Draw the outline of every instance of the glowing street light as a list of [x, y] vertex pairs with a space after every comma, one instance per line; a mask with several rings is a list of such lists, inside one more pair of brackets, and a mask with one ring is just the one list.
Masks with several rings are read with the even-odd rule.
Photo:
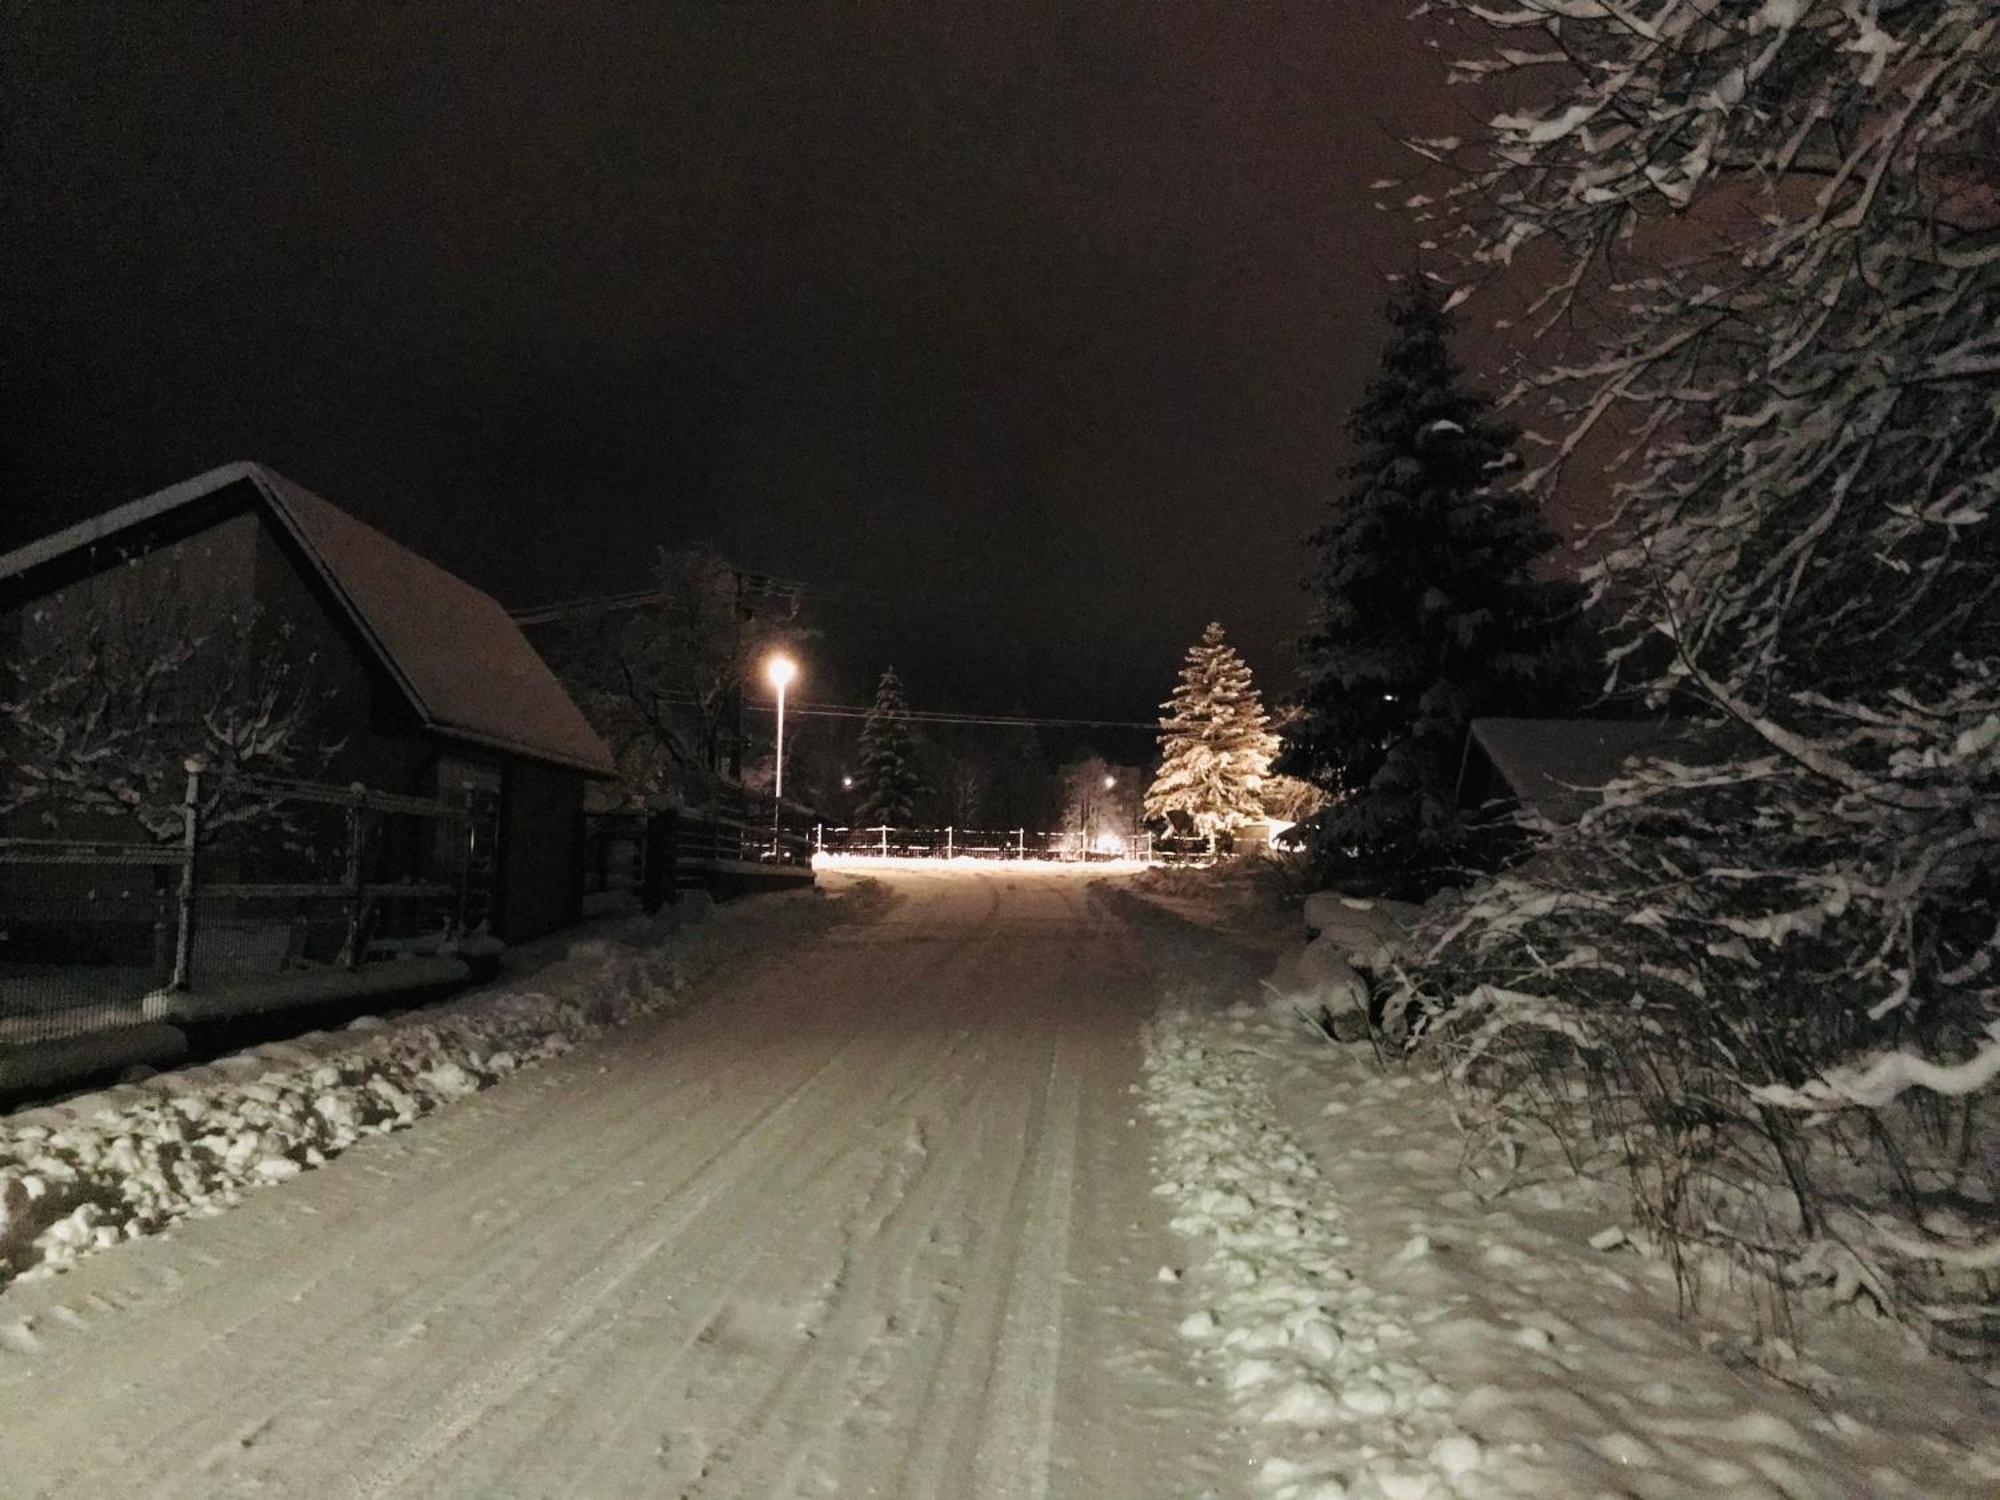
[[1103, 786], [1108, 790], [1113, 788], [1116, 783], [1116, 776], [1108, 773], [1103, 779]]
[[774, 795], [774, 827], [777, 821], [782, 804], [785, 696], [787, 687], [799, 673], [797, 663], [785, 654], [775, 654], [766, 660], [765, 675], [776, 691], [776, 761]]

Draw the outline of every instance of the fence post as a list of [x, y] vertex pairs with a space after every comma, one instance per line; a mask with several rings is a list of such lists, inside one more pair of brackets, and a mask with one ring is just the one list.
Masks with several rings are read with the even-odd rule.
[[886, 859], [889, 853], [888, 844], [888, 827], [886, 822], [880, 827], [881, 839], [881, 857]]
[[949, 860], [955, 857], [955, 831], [953, 826], [948, 825], [946, 830], [947, 838], [947, 845], [946, 858]]
[[186, 762], [187, 779], [184, 793], [181, 872], [178, 892], [175, 952], [170, 984], [175, 991], [188, 991], [192, 982], [192, 946], [195, 934], [196, 872], [196, 849], [198, 840], [201, 769], [199, 761]]
[[1017, 829], [1017, 859], [1025, 860], [1025, 828]]
[[352, 972], [360, 965], [363, 939], [365, 861], [363, 855], [365, 792], [358, 784], [351, 788], [352, 800], [348, 809], [348, 846], [345, 884], [348, 892], [348, 930], [344, 956], [345, 967]]
[[824, 853], [823, 828], [823, 822], [815, 821], [814, 840], [815, 854]]
[[1145, 850], [1144, 861], [1149, 867], [1153, 862], [1153, 834], [1148, 830], [1144, 833], [1145, 841]]

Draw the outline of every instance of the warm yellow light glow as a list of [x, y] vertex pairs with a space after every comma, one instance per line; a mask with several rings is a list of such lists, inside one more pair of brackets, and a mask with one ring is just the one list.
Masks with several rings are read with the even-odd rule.
[[797, 663], [787, 656], [781, 654], [770, 657], [767, 661], [765, 668], [766, 677], [773, 687], [781, 691], [793, 681], [798, 672]]
[[1117, 833], [1107, 831], [1099, 833], [1094, 841], [1094, 845], [1097, 852], [1108, 855], [1120, 855], [1126, 852], [1126, 840]]

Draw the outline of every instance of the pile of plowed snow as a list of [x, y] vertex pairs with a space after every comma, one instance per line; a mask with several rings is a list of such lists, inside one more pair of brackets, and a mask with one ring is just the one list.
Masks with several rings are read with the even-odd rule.
[[451, 1099], [470, 1094], [616, 1025], [689, 1003], [691, 982], [735, 951], [816, 921], [828, 904], [806, 891], [724, 908], [705, 925], [633, 917], [571, 944], [564, 956], [530, 975], [387, 1021], [365, 1016], [338, 1033], [316, 1033], [58, 1106], [0, 1118], [0, 1283], [54, 1274], [95, 1250], [160, 1230], [190, 1216], [220, 1212], [257, 1185], [281, 1181], [321, 1164], [361, 1138], [402, 1129]]

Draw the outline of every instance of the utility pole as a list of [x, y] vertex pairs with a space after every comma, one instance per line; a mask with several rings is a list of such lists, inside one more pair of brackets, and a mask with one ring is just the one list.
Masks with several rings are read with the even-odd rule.
[[751, 616], [745, 589], [745, 576], [741, 570], [731, 569], [733, 596], [732, 604], [733, 630], [731, 659], [737, 668], [731, 686], [733, 728], [730, 735], [727, 756], [729, 778], [740, 785], [742, 777], [742, 752], [746, 737], [744, 721], [745, 704], [741, 674], [743, 650], [743, 626]]

